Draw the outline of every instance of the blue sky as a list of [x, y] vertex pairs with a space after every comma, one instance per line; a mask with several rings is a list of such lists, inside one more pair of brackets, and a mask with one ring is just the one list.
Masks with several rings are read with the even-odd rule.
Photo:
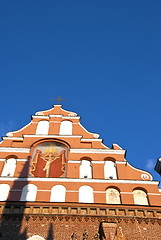
[[93, 0], [79, 1], [70, 0], [48, 1], [37, 0], [19, 1], [4, 0], [0, 4], [0, 71], [1, 91], [0, 98], [1, 102], [0, 109], [1, 113], [0, 124], [0, 136], [4, 136], [9, 131], [16, 130], [22, 127], [30, 121], [30, 116], [37, 111], [51, 108], [53, 103], [51, 99], [61, 96], [67, 100], [63, 104], [63, 108], [69, 110], [77, 112], [81, 117], [81, 122], [87, 130], [99, 133], [105, 144], [110, 147], [115, 143], [119, 144], [122, 148], [127, 150], [127, 161], [136, 167], [151, 171], [155, 180], [160, 180], [160, 176], [153, 169], [158, 157], [161, 157], [160, 143], [161, 129], [161, 32], [161, 0], [142, 0], [138, 1], [120, 0], [111, 1], [103, 0], [97, 1]]

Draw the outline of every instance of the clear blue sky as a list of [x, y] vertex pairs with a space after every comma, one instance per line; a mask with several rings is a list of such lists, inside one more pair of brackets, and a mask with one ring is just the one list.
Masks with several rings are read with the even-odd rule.
[[0, 2], [0, 80], [1, 84], [0, 105], [1, 116], [0, 121], [0, 136], [4, 136], [9, 131], [16, 130], [22, 127], [30, 121], [30, 115], [37, 111], [51, 108], [53, 103], [51, 99], [60, 95], [67, 100], [63, 104], [63, 108], [69, 110], [77, 112], [81, 117], [81, 123], [90, 131], [99, 133], [105, 144], [110, 147], [115, 143], [119, 144], [122, 148], [127, 150], [127, 160], [136, 167], [151, 171], [155, 180], [161, 180], [160, 176], [153, 169], [158, 157], [161, 157], [161, 26], [161, 0], [142, 0], [138, 1], [120, 0], [111, 1], [103, 0], [97, 1], [93, 0], [71, 1], [64, 0], [55, 1], [29, 0], [25, 1], [19, 0], [6, 0]]

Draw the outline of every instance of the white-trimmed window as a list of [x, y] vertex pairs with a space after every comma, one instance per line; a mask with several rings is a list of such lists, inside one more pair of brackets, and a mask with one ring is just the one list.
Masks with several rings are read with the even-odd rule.
[[0, 201], [6, 201], [7, 200], [10, 189], [10, 186], [7, 184], [0, 184]]
[[48, 135], [49, 127], [49, 122], [45, 120], [41, 120], [43, 121], [39, 121], [37, 127], [36, 131], [36, 135]]
[[90, 161], [88, 160], [82, 160], [80, 166], [80, 178], [92, 178], [92, 166]]
[[70, 121], [65, 121], [67, 120], [61, 122], [59, 135], [72, 135], [72, 122]]
[[36, 186], [33, 184], [28, 184], [24, 186], [22, 192], [21, 196], [20, 201], [35, 201], [37, 192], [37, 186]]
[[104, 173], [105, 179], [117, 179], [117, 175], [116, 170], [115, 162], [108, 160], [106, 160], [104, 164]]
[[114, 188], [108, 188], [106, 191], [106, 203], [109, 204], [121, 204], [120, 196], [120, 192], [116, 189]]
[[65, 200], [66, 188], [62, 185], [54, 185], [56, 186], [52, 187], [51, 192], [50, 202], [65, 202]]
[[12, 158], [9, 158], [9, 159], [5, 161], [5, 163], [1, 176], [4, 177], [13, 177], [14, 175], [15, 170], [16, 166], [16, 159]]
[[137, 189], [133, 191], [134, 203], [138, 205], [149, 205], [148, 202], [147, 196], [146, 192], [142, 190]]
[[93, 188], [89, 186], [81, 186], [79, 189], [79, 202], [82, 203], [92, 203], [94, 202], [93, 195]]

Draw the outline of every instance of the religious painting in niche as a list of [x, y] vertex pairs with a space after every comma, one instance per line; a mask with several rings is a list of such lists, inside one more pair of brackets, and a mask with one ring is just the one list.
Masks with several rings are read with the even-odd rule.
[[34, 177], [53, 178], [65, 177], [66, 171], [66, 160], [67, 150], [65, 146], [59, 143], [55, 142], [46, 142], [37, 146], [34, 151], [32, 159], [32, 163], [30, 171], [30, 176]]

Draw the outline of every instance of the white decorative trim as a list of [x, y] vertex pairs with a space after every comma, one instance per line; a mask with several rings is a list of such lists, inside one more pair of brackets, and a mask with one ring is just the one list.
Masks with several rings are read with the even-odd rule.
[[105, 194], [107, 192], [105, 191], [93, 191], [93, 193], [101, 193]]
[[144, 174], [149, 174], [151, 179], [149, 180], [153, 180], [153, 179], [152, 175], [148, 172], [144, 170], [139, 169], [133, 166], [127, 162], [127, 166], [128, 165], [133, 169], [143, 173]]
[[147, 174], [141, 174], [141, 178], [144, 180], [146, 180], [150, 179], [150, 176]]
[[118, 144], [114, 143], [113, 142], [112, 146], [116, 146], [121, 150], [123, 150]]
[[[27, 162], [29, 160], [27, 159], [16, 159], [17, 162], [22, 162], [20, 161], [24, 162]], [[3, 158], [0, 158], [0, 161], [5, 161], [7, 159]]]
[[147, 195], [157, 195], [161, 196], [161, 194], [155, 193], [147, 193]]
[[68, 163], [81, 163], [81, 161], [79, 160], [68, 160]]
[[62, 118], [63, 115], [59, 114], [49, 114], [49, 117], [52, 118], [53, 117]]
[[128, 162], [124, 161], [117, 161], [114, 163], [119, 164], [126, 164]]
[[120, 192], [120, 194], [129, 194], [133, 195], [133, 193], [131, 192]]
[[14, 133], [12, 134], [19, 132], [23, 130], [31, 124], [33, 123], [31, 122], [29, 123], [20, 129], [15, 131], [9, 132], [12, 133]]
[[12, 140], [23, 141], [24, 138], [22, 137], [2, 137], [3, 140]]
[[[65, 110], [61, 108], [61, 110], [62, 110], [67, 113], [70, 114], [75, 114], [77, 117], [77, 113]], [[61, 106], [62, 108], [62, 105], [58, 105]]]
[[102, 139], [87, 139], [83, 138], [82, 137], [81, 142], [93, 141], [97, 142], [99, 142], [97, 141], [102, 142]]
[[92, 161], [91, 160], [92, 164], [94, 163], [95, 164], [104, 164], [104, 161], [100, 161], [98, 160], [96, 161]]
[[30, 148], [20, 148], [6, 147], [0, 147], [0, 152], [18, 152], [29, 153], [30, 152]]
[[33, 115], [32, 114], [32, 118], [44, 119], [48, 119], [49, 121], [49, 116], [45, 116], [35, 115], [37, 116]]
[[92, 133], [85, 129], [85, 127], [80, 123], [78, 124], [88, 133], [92, 135], [96, 133]]
[[[36, 115], [41, 112], [43, 113], [46, 112], [53, 110], [54, 108], [53, 107], [48, 110], [40, 111], [39, 111], [35, 113]], [[61, 104], [60, 106], [62, 106]]]
[[74, 135], [44, 135], [42, 134], [38, 135], [34, 134], [36, 135], [22, 135], [25, 137], [34, 137], [49, 138], [82, 138], [82, 136]]
[[159, 189], [160, 194], [161, 193], [161, 189]]
[[115, 150], [109, 149], [111, 150], [107, 149], [80, 149], [82, 148], [78, 149], [73, 149], [75, 148], [69, 150], [71, 151], [69, 152], [74, 153], [87, 153], [102, 154], [100, 153], [105, 154], [124, 154], [125, 152], [125, 150]]
[[80, 119], [80, 117], [78, 116], [63, 116], [62, 119]]
[[6, 177], [0, 177], [0, 181], [22, 181], [37, 182], [41, 181], [42, 182], [73, 182], [95, 183], [104, 183], [109, 184], [107, 183], [120, 184], [133, 184], [150, 185], [158, 185], [159, 183], [159, 181], [153, 181], [129, 180], [108, 179], [88, 179], [82, 178], [84, 179], [62, 178], [16, 178], [14, 177], [10, 178]]

